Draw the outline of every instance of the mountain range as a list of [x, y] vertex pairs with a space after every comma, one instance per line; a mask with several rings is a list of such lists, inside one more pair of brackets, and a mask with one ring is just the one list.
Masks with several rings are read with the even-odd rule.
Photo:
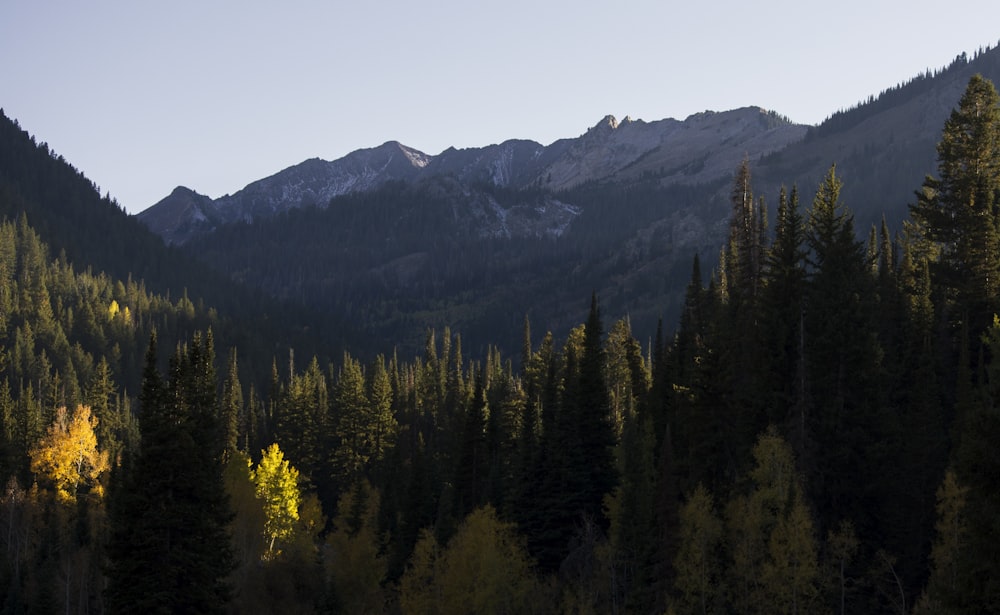
[[[450, 177], [462, 184], [470, 195], [482, 184], [514, 190], [540, 189], [553, 194], [591, 182], [628, 182], [653, 173], [664, 183], [706, 184], [728, 175], [749, 151], [757, 155], [773, 153], [803, 138], [808, 128], [759, 108], [751, 107], [730, 111], [697, 113], [683, 121], [666, 119], [650, 123], [626, 118], [620, 122], [608, 115], [578, 138], [559, 140], [547, 146], [527, 140], [509, 140], [500, 144], [459, 150], [451, 147], [434, 157], [392, 140], [376, 148], [357, 150], [336, 161], [311, 159], [254, 182], [234, 194], [212, 199], [181, 186], [137, 217], [170, 243], [182, 244], [194, 236], [210, 232], [224, 224], [255, 221], [298, 207], [327, 205], [333, 198], [351, 193], [371, 191], [391, 181], [414, 183], [432, 177]], [[480, 235], [558, 235], [575, 213], [574, 207], [554, 199], [546, 204], [554, 212], [529, 225], [525, 219], [531, 212], [506, 211], [492, 203], [486, 205], [510, 221], [507, 230], [488, 225]]]
[[[944, 122], [974, 72], [1000, 83], [1000, 51], [994, 47], [915, 77], [832, 115], [818, 127], [797, 125], [778, 114], [755, 107], [649, 122], [607, 116], [579, 136], [544, 145], [524, 140], [428, 155], [396, 142], [354, 152], [337, 161], [309, 160], [252, 183], [237, 193], [214, 199], [181, 187], [127, 223], [125, 213], [103, 202], [98, 216], [87, 216], [84, 205], [59, 204], [65, 219], [41, 207], [28, 215], [47, 241], [81, 265], [145, 278], [150, 287], [202, 297], [224, 310], [249, 303], [217, 281], [225, 277], [254, 294], [309, 308], [298, 330], [312, 338], [322, 329], [327, 340], [349, 338], [358, 355], [421, 347], [426, 328], [449, 326], [465, 334], [470, 351], [501, 339], [517, 339], [526, 314], [536, 330], [564, 335], [584, 317], [589, 293], [596, 290], [609, 319], [629, 315], [639, 336], [651, 334], [661, 316], [668, 329], [675, 325], [695, 255], [708, 273], [727, 234], [732, 175], [744, 156], [750, 160], [754, 191], [774, 207], [779, 186], [799, 186], [806, 207], [818, 182], [832, 163], [845, 183], [842, 198], [855, 215], [859, 235], [884, 218], [892, 230], [900, 229], [913, 193], [936, 168], [935, 146]], [[214, 282], [168, 281], [193, 262], [209, 265]], [[175, 246], [167, 251], [153, 250], [136, 220]], [[117, 234], [96, 260], [84, 239]], [[87, 220], [105, 220], [101, 228], [89, 229]]]
[[859, 235], [884, 219], [893, 232], [900, 230], [913, 195], [926, 175], [936, 173], [936, 145], [944, 122], [975, 72], [1000, 83], [1000, 49], [992, 48], [970, 57], [961, 55], [945, 68], [926, 72], [831, 116], [819, 126], [797, 125], [776, 112], [752, 107], [649, 122], [606, 116], [582, 134], [546, 145], [523, 139], [430, 155], [397, 142], [356, 151], [336, 161], [311, 159], [254, 182], [234, 194], [212, 199], [182, 186], [136, 217], [153, 232], [241, 284], [355, 324], [352, 332], [370, 343], [370, 352], [421, 348], [424, 330], [448, 326], [461, 331], [474, 351], [500, 339], [517, 339], [526, 314], [538, 329], [564, 334], [584, 317], [587, 295], [596, 290], [611, 318], [629, 316], [638, 333], [651, 335], [659, 318], [671, 329], [676, 321], [696, 254], [706, 272], [714, 265], [727, 231], [733, 175], [744, 158], [750, 162], [754, 192], [774, 208], [780, 186], [798, 186], [805, 210], [821, 178], [833, 164], [844, 183], [842, 199], [854, 214]]

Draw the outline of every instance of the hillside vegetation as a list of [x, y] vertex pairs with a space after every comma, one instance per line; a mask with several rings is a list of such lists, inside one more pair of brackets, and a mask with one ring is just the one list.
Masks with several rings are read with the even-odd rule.
[[[17, 173], [79, 178], [80, 236], [88, 237], [87, 214], [124, 216], [42, 145], [24, 168], [4, 167], [0, 206], [12, 215], [0, 224], [0, 513], [0, 608], [8, 612], [417, 613], [1000, 613], [998, 520], [1000, 412], [1000, 99], [991, 81], [971, 76], [940, 133], [935, 173], [912, 187], [917, 194], [904, 222], [859, 233], [838, 167], [829, 166], [816, 189], [780, 189], [771, 215], [756, 186], [750, 160], [738, 165], [717, 206], [726, 210], [715, 268], [695, 256], [687, 261], [677, 320], [645, 332], [627, 317], [607, 318], [609, 303], [656, 312], [663, 281], [681, 275], [656, 256], [668, 250], [655, 235], [669, 232], [654, 204], [663, 187], [594, 199], [564, 242], [579, 253], [571, 269], [546, 254], [549, 244], [484, 243], [493, 279], [464, 281], [471, 291], [492, 293], [497, 320], [517, 321], [517, 334], [479, 329], [472, 348], [460, 328], [427, 328], [402, 293], [383, 308], [398, 328], [381, 332], [422, 338], [419, 350], [335, 348], [298, 313], [254, 312], [267, 302], [214, 306], [199, 296], [154, 290], [162, 284], [99, 269], [87, 240], [72, 254], [57, 243], [68, 213], [44, 206]], [[427, 246], [418, 258], [409, 244], [439, 218], [411, 210], [378, 249], [392, 265], [349, 250], [330, 262], [275, 263], [271, 291], [294, 300], [308, 271], [360, 271], [353, 287], [326, 286], [340, 302], [363, 296], [372, 270], [409, 279], [412, 296], [427, 298], [439, 284], [458, 289], [462, 273], [449, 269], [448, 246]], [[534, 277], [538, 261], [550, 267], [541, 283], [565, 276], [576, 295], [575, 323], [557, 335], [503, 292]], [[335, 242], [340, 231], [324, 217], [338, 207], [341, 221], [373, 214], [414, 190], [433, 208], [436, 187], [391, 185], [380, 191], [338, 199], [328, 211], [302, 210], [278, 222]], [[631, 253], [613, 250], [614, 240], [633, 234], [621, 221], [624, 207], [647, 225], [650, 240]], [[593, 291], [598, 272], [631, 281], [625, 298]], [[362, 337], [374, 328], [360, 304], [339, 325]], [[228, 230], [246, 241], [267, 239], [249, 225]], [[638, 258], [649, 278], [626, 273]]]

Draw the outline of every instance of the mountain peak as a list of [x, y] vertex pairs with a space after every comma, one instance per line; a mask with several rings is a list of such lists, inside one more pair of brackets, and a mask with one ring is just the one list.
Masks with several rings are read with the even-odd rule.
[[204, 195], [201, 195], [194, 190], [182, 185], [179, 185], [173, 189], [168, 198], [189, 197], [201, 197]]
[[619, 124], [614, 115], [607, 115], [593, 127], [592, 126], [591, 131], [612, 131], [618, 128]]
[[[692, 183], [711, 181], [732, 171], [746, 151], [771, 151], [799, 137], [804, 128], [775, 132], [745, 114], [762, 114], [759, 108], [720, 113], [707, 112], [693, 116], [688, 122], [665, 120], [649, 123], [626, 116], [620, 121], [614, 115], [606, 115], [579, 138], [562, 140], [545, 147], [528, 140], [509, 140], [497, 145], [465, 149], [448, 148], [435, 157], [391, 139], [376, 147], [357, 150], [335, 161], [311, 159], [245, 186], [242, 190], [214, 201], [180, 186], [172, 196], [142, 214], [140, 219], [173, 243], [182, 243], [197, 233], [206, 232], [219, 225], [265, 218], [289, 209], [310, 206], [325, 207], [333, 198], [355, 192], [369, 192], [390, 181], [413, 183], [433, 176], [448, 175], [461, 182], [484, 182], [517, 190], [530, 185], [560, 191], [593, 180], [626, 180], [643, 173], [660, 181]], [[192, 224], [183, 224], [184, 215], [192, 219]], [[691, 166], [691, 160], [700, 160], [700, 166]]]

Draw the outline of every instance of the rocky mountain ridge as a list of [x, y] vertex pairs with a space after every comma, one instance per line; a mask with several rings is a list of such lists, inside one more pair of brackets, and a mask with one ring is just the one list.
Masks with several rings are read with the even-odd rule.
[[534, 188], [553, 194], [591, 182], [622, 181], [652, 174], [664, 185], [707, 183], [729, 175], [744, 155], [766, 155], [804, 138], [807, 128], [755, 106], [730, 111], [697, 113], [682, 121], [667, 119], [648, 123], [626, 117], [620, 122], [608, 115], [578, 138], [562, 139], [547, 146], [528, 140], [512, 140], [479, 148], [459, 149], [449, 148], [434, 157], [392, 140], [376, 148], [358, 150], [332, 162], [313, 158], [252, 183], [236, 193], [213, 200], [181, 186], [137, 217], [169, 243], [182, 244], [194, 237], [229, 223], [258, 220], [299, 207], [327, 205], [332, 198], [346, 194], [369, 191], [394, 181], [412, 183], [447, 176], [461, 183], [471, 204], [480, 203], [469, 215], [480, 216], [487, 209], [506, 223], [484, 227], [479, 233], [491, 236], [550, 236], [558, 233], [577, 208], [552, 196], [539, 217], [537, 206], [501, 207], [478, 189], [484, 185], [515, 190]]
[[[798, 187], [803, 211], [810, 206], [817, 185], [833, 163], [845, 186], [840, 197], [855, 217], [855, 229], [861, 237], [884, 218], [891, 233], [901, 229], [914, 194], [927, 174], [934, 174], [940, 130], [974, 72], [1000, 84], [1000, 50], [994, 48], [971, 59], [961, 55], [947, 68], [912, 79], [812, 127], [798, 126], [775, 114], [755, 107], [654, 122], [606, 117], [578, 137], [544, 145], [517, 139], [481, 148], [449, 149], [431, 157], [393, 142], [334, 161], [309, 160], [216, 201], [183, 189], [140, 216], [151, 228], [153, 215], [160, 216], [160, 233], [206, 265], [264, 293], [324, 312], [342, 314], [372, 347], [422, 348], [424, 331], [447, 326], [461, 331], [468, 348], [483, 348], [497, 338], [517, 339], [526, 313], [540, 329], [562, 335], [587, 316], [579, 294], [596, 290], [608, 315], [628, 317], [637, 331], [653, 332], [658, 321], [677, 323], [696, 254], [704, 272], [713, 269], [728, 228], [733, 174], [745, 155], [750, 159], [754, 196], [764, 198], [772, 216], [780, 187]], [[253, 224], [226, 224], [227, 220], [253, 220]]]

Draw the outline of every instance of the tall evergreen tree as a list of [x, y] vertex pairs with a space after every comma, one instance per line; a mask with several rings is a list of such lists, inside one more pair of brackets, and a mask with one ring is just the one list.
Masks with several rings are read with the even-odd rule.
[[806, 236], [809, 247], [810, 276], [806, 290], [806, 311], [805, 328], [808, 391], [811, 407], [805, 421], [815, 446], [805, 449], [803, 464], [824, 529], [844, 518], [853, 520], [862, 536], [867, 538], [877, 534], [877, 510], [871, 504], [877, 493], [873, 480], [865, 480], [862, 488], [858, 478], [867, 475], [884, 460], [875, 456], [879, 449], [877, 444], [884, 434], [883, 416], [884, 406], [880, 399], [881, 354], [874, 317], [874, 285], [863, 244], [856, 239], [852, 215], [840, 200], [841, 181], [832, 167], [818, 189], [810, 212]]
[[929, 238], [941, 247], [941, 257], [935, 271], [937, 282], [950, 290], [951, 322], [968, 322], [973, 337], [989, 326], [993, 314], [1000, 306], [998, 295], [1000, 288], [1000, 176], [1000, 98], [993, 84], [978, 74], [970, 79], [964, 94], [946, 122], [937, 148], [939, 178], [928, 177], [917, 195], [917, 203], [910, 208], [912, 217]]
[[618, 478], [613, 459], [613, 447], [616, 441], [610, 418], [611, 403], [605, 377], [605, 355], [603, 339], [603, 330], [596, 293], [592, 296], [590, 312], [585, 327], [576, 398], [568, 400], [569, 406], [566, 410], [572, 422], [574, 438], [579, 444], [578, 452], [580, 456], [577, 467], [571, 470], [579, 475], [574, 479], [579, 486], [580, 511], [601, 525], [606, 525], [603, 510], [603, 497], [617, 485]]
[[965, 489], [964, 519], [969, 538], [958, 566], [958, 583], [965, 603], [972, 610], [983, 613], [1000, 613], [1000, 517], [996, 514], [1000, 504], [1000, 459], [996, 446], [1000, 438], [1000, 318], [994, 316], [994, 323], [984, 335], [983, 340], [989, 353], [985, 375], [986, 383], [981, 402], [973, 405], [961, 426], [956, 454], [956, 472], [958, 481]]
[[119, 613], [225, 612], [230, 595], [226, 579], [234, 564], [227, 529], [230, 515], [222, 477], [222, 439], [217, 416], [212, 338], [196, 336], [186, 352], [178, 351], [172, 361], [170, 382], [164, 384], [156, 366], [156, 338], [154, 333], [148, 349], [140, 402], [142, 436], [140, 453], [120, 483], [110, 509], [112, 536], [110, 541], [107, 598], [109, 611]]
[[728, 244], [725, 252], [725, 268], [729, 282], [729, 298], [747, 308], [751, 308], [759, 292], [764, 261], [764, 246], [761, 242], [766, 233], [766, 209], [762, 201], [755, 201], [751, 184], [751, 177], [748, 158], [744, 158], [737, 171], [731, 195], [731, 205], [730, 228]]
[[484, 375], [481, 368], [474, 374], [473, 397], [466, 411], [461, 433], [461, 442], [457, 460], [457, 466], [455, 474], [455, 492], [456, 514], [458, 519], [463, 518], [477, 508], [485, 504], [488, 490], [487, 484], [489, 471], [486, 435], [487, 417], [490, 411], [487, 404], [486, 393], [484, 389]]
[[542, 432], [537, 468], [539, 476], [534, 496], [535, 508], [523, 522], [529, 539], [529, 547], [543, 569], [553, 572], [567, 555], [575, 532], [586, 525], [607, 529], [608, 523], [603, 511], [603, 498], [615, 488], [618, 479], [613, 457], [615, 438], [610, 417], [611, 406], [604, 373], [604, 352], [601, 321], [595, 292], [592, 298], [590, 311], [586, 324], [573, 330], [566, 343], [562, 359], [553, 356], [548, 369], [547, 384], [543, 393]]
[[[228, 455], [238, 450], [241, 444], [246, 451], [246, 444], [245, 439], [248, 431], [248, 427], [243, 406], [243, 394], [239, 378], [236, 347], [230, 349], [226, 378], [223, 385], [220, 412], [221, 421], [224, 432], [224, 444]], [[241, 434], [244, 438], [241, 443]]]
[[779, 197], [774, 240], [766, 255], [760, 306], [761, 329], [764, 340], [766, 370], [768, 419], [771, 424], [787, 426], [788, 440], [801, 457], [805, 442], [805, 376], [803, 333], [806, 272], [805, 226], [799, 207], [798, 190], [794, 185], [789, 195], [782, 187]]

